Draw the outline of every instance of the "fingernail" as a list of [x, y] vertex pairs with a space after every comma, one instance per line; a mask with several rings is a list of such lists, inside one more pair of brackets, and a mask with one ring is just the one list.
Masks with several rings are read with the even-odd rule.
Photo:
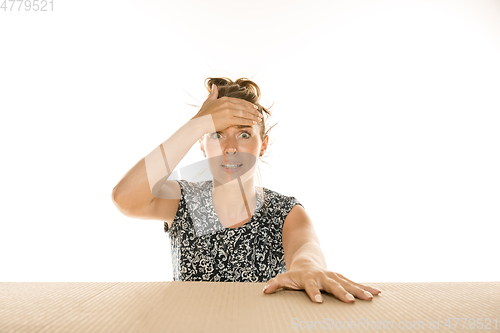
[[258, 106], [254, 104], [255, 105], [253, 105], [255, 109], [258, 109]]
[[254, 126], [256, 124], [258, 123], [255, 121], [253, 121]]
[[364, 291], [364, 294], [368, 297], [373, 298], [373, 296], [370, 292], [366, 291]]
[[270, 286], [268, 285], [267, 285], [263, 288], [263, 292]]
[[350, 301], [355, 301], [355, 298], [352, 296], [354, 295], [348, 294], [347, 293], [346, 298]]
[[316, 302], [321, 303], [322, 301], [322, 299], [321, 294], [320, 296], [319, 294], [315, 296], [315, 298]]

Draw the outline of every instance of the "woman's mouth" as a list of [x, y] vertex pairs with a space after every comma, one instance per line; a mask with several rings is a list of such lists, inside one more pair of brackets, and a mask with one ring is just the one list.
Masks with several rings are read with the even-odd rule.
[[243, 164], [224, 164], [220, 166], [225, 169], [226, 172], [232, 173], [236, 172], [240, 170]]

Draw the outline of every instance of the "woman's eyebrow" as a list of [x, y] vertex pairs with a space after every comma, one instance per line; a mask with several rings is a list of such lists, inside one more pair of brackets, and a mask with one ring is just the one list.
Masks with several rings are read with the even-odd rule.
[[[239, 129], [247, 128], [252, 129], [252, 126], [244, 125], [234, 125], [236, 126], [231, 126]], [[218, 132], [214, 132], [211, 134], [217, 133], [221, 133], [224, 131], [216, 131]]]

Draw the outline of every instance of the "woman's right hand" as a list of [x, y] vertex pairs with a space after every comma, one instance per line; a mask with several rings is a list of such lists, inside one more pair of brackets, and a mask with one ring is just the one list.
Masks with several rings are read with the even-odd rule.
[[216, 131], [221, 131], [229, 127], [239, 125], [252, 126], [258, 123], [262, 120], [262, 117], [257, 110], [257, 106], [252, 103], [242, 99], [230, 97], [223, 97], [218, 100], [218, 90], [216, 85], [213, 85], [211, 94], [208, 97], [197, 114], [192, 119], [202, 117], [210, 114]]

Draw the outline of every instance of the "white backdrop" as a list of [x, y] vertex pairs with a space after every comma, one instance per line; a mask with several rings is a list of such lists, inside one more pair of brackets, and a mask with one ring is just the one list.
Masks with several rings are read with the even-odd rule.
[[[263, 91], [262, 104], [275, 112], [271, 124], [280, 122], [271, 132], [271, 145], [266, 160], [271, 166], [261, 165], [265, 187], [297, 198], [311, 216], [330, 269], [359, 282], [428, 281], [500, 281], [497, 262], [500, 213], [500, 115], [500, 2], [495, 0], [361, 1], [264, 1], [202, 0], [174, 1], [147, 0], [55, 1], [53, 12], [0, 11], [0, 78], [1, 140], [0, 281], [164, 281], [173, 279], [169, 240], [163, 233], [163, 221], [129, 219], [121, 214], [111, 201], [111, 190], [131, 167], [183, 125], [197, 112], [207, 95], [202, 81], [207, 77], [252, 78]], [[203, 158], [196, 144], [179, 166], [183, 166]]]

